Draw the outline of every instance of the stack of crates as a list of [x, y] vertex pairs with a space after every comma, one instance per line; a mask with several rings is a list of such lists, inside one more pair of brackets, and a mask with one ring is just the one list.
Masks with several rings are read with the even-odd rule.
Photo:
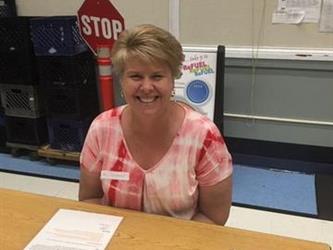
[[32, 37], [34, 48], [34, 52], [37, 58], [40, 83], [44, 90], [46, 102], [47, 118], [50, 148], [73, 152], [80, 152], [88, 129], [92, 120], [99, 112], [94, 56], [88, 49], [81, 37], [79, 33], [76, 16], [57, 16], [55, 17], [47, 17], [35, 18], [31, 20], [32, 33]]
[[48, 142], [48, 137], [45, 113], [43, 101], [43, 95], [40, 91], [37, 71], [36, 60], [33, 52], [33, 48], [30, 33], [30, 17], [0, 17], [0, 79], [1, 101], [5, 116], [6, 137], [7, 145], [12, 144], [38, 146]]
[[[15, 0], [0, 0], [0, 18], [7, 17], [15, 17], [16, 15], [16, 9]], [[1, 151], [5, 151], [6, 145], [6, 136], [5, 115], [4, 110], [1, 105], [0, 110], [0, 149]], [[1, 94], [0, 96], [0, 104], [1, 102]], [[0, 61], [1, 62], [2, 62], [1, 58]], [[1, 68], [2, 66], [3, 65], [0, 65]], [[2, 29], [1, 26], [0, 29]]]

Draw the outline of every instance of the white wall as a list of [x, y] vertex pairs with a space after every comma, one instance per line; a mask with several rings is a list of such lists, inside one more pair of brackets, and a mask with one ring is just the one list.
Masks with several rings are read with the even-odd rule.
[[190, 44], [224, 44], [228, 46], [266, 46], [289, 47], [329, 48], [333, 48], [333, 33], [319, 33], [319, 24], [303, 24], [297, 25], [275, 24], [271, 23], [273, 11], [276, 9], [278, 0], [183, 0], [181, 2], [181, 27], [180, 32], [182, 42]]
[[[168, 29], [168, 0], [141, 0], [137, 1], [131, 0], [115, 0], [111, 1], [118, 10], [123, 16], [125, 20], [125, 25], [127, 28], [144, 23], [152, 23], [163, 28]], [[84, 1], [82, 0], [16, 0], [17, 11], [18, 15], [25, 16], [42, 16], [65, 15], [76, 15], [78, 10]]]
[[[180, 4], [180, 39], [183, 44], [189, 44], [210, 45], [223, 44], [229, 46], [247, 46], [251, 47], [256, 46], [292, 47], [305, 48], [333, 48], [333, 33], [319, 33], [319, 24], [303, 24], [299, 25], [271, 24], [272, 13], [276, 8], [278, 0], [179, 0]], [[113, 0], [111, 1], [125, 18], [125, 26], [130, 27], [144, 23], [151, 23], [166, 29], [168, 29], [169, 15], [169, 0]], [[75, 15], [82, 4], [84, 0], [16, 0], [18, 15], [39, 16], [62, 15]]]

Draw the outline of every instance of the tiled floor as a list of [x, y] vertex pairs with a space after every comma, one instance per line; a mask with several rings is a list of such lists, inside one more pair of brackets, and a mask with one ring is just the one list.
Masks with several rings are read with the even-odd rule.
[[[227, 226], [261, 232], [308, 240], [328, 243], [333, 249], [333, 221], [328, 221], [315, 219], [288, 215], [264, 211], [233, 206], [231, 212], [227, 225]], [[53, 196], [77, 200], [78, 183], [68, 182], [49, 179], [18, 175], [0, 172], [0, 187]]]

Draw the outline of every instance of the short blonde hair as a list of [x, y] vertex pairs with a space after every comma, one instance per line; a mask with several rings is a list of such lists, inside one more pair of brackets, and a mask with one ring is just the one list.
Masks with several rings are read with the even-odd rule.
[[148, 63], [154, 63], [159, 62], [166, 63], [169, 67], [174, 78], [177, 78], [181, 76], [181, 67], [184, 60], [184, 56], [181, 44], [179, 42], [172, 34], [156, 26], [148, 24], [140, 25], [128, 30], [123, 31], [114, 45], [111, 54], [113, 66], [113, 70], [120, 78], [123, 74], [126, 62], [131, 59], [134, 58], [141, 60]]

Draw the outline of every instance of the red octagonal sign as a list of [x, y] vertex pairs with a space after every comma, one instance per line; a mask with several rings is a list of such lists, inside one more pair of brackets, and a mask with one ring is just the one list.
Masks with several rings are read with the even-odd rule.
[[81, 35], [88, 45], [93, 51], [96, 54], [97, 47], [101, 46], [105, 46], [112, 47], [115, 40], [117, 40], [119, 35], [124, 29], [125, 27], [123, 18], [116, 8], [113, 6], [109, 0], [85, 0], [84, 2], [78, 11], [78, 19]]

